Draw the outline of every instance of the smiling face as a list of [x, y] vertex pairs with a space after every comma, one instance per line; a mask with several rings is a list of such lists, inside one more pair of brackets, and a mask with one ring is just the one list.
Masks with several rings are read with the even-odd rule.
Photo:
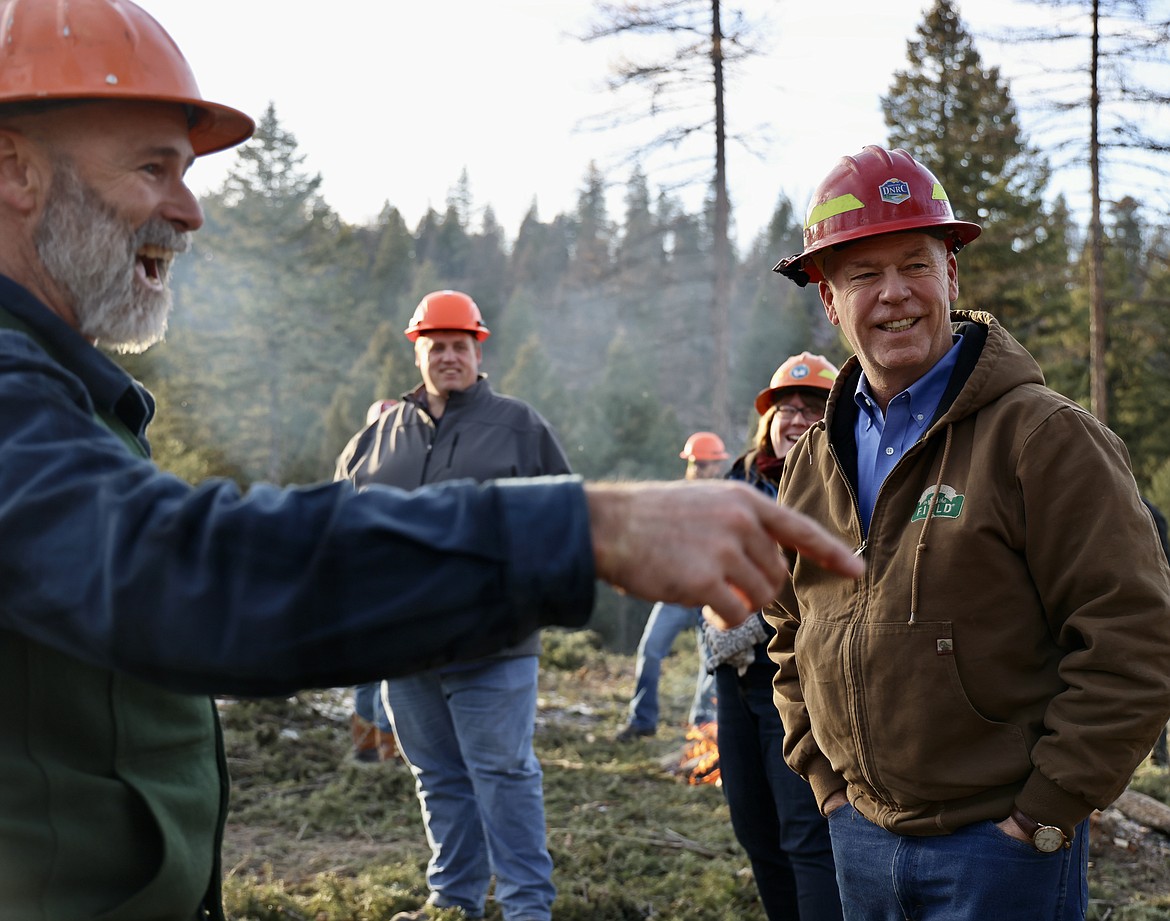
[[829, 321], [840, 328], [858, 356], [874, 394], [884, 411], [891, 398], [919, 379], [945, 355], [953, 344], [949, 308], [958, 295], [957, 262], [941, 240], [922, 232], [906, 232], [867, 238], [825, 255], [822, 267], [826, 279], [818, 285]]
[[810, 427], [824, 417], [827, 399], [827, 395], [818, 395], [797, 391], [782, 391], [777, 395], [768, 429], [770, 445], [775, 456], [781, 459], [785, 458], [801, 435]]
[[39, 266], [37, 291], [49, 306], [86, 337], [122, 351], [140, 351], [163, 336], [171, 304], [168, 276], [172, 257], [188, 248], [188, 234], [203, 224], [202, 211], [183, 179], [193, 157], [183, 108], [169, 104], [105, 102], [81, 105], [46, 116], [30, 132], [47, 153], [49, 180], [32, 237]]
[[415, 363], [419, 368], [428, 395], [445, 402], [450, 392], [467, 390], [476, 382], [483, 353], [479, 343], [470, 332], [451, 330], [433, 330], [420, 335], [415, 343]]

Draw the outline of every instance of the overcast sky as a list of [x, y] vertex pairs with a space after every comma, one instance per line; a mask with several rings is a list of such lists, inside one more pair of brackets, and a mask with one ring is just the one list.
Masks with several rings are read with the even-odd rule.
[[[349, 222], [367, 222], [388, 202], [399, 209], [412, 229], [429, 206], [441, 212], [463, 169], [467, 169], [475, 207], [492, 206], [510, 241], [535, 198], [542, 220], [573, 209], [591, 160], [606, 170], [633, 141], [622, 131], [591, 133], [576, 130], [583, 119], [612, 107], [603, 80], [619, 49], [609, 42], [580, 42], [594, 5], [587, 0], [230, 0], [138, 0], [171, 33], [189, 60], [205, 97], [259, 116], [272, 101], [281, 124], [296, 136], [308, 171], [323, 175], [323, 197]], [[930, 4], [925, 0], [742, 0], [738, 5], [761, 25], [764, 53], [728, 87], [727, 107], [731, 130], [750, 133], [762, 158], [732, 146], [728, 166], [734, 219], [741, 250], [764, 228], [783, 193], [803, 212], [810, 191], [839, 157], [886, 138], [878, 102], [896, 70], [906, 67], [906, 46]], [[1001, 26], [1019, 7], [1010, 0], [967, 0], [958, 7], [972, 33]], [[223, 152], [197, 162], [189, 177], [197, 193], [218, 187], [235, 157]], [[986, 62], [1012, 68], [995, 57], [996, 49], [978, 44]], [[613, 218], [620, 217], [620, 188], [611, 200]], [[697, 155], [711, 159], [713, 142], [705, 141]], [[609, 177], [624, 182], [628, 168]], [[696, 192], [685, 203], [696, 209]], [[651, 164], [651, 190], [658, 187]]]

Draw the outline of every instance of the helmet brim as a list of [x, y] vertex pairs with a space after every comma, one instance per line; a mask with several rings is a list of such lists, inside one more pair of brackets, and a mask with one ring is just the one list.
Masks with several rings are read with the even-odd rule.
[[231, 107], [194, 98], [161, 94], [142, 94], [119, 92], [96, 92], [80, 90], [67, 91], [37, 94], [17, 94], [4, 97], [2, 105], [29, 103], [61, 102], [118, 102], [171, 103], [184, 107], [189, 113], [189, 137], [195, 156], [201, 156], [231, 148], [249, 139], [255, 131], [255, 121], [244, 113]]
[[940, 237], [947, 243], [949, 252], [956, 253], [981, 235], [982, 229], [980, 225], [969, 222], [955, 220], [934, 222], [924, 222], [920, 216], [900, 221], [888, 221], [873, 225], [862, 224], [847, 232], [839, 233], [799, 254], [783, 259], [773, 267], [773, 271], [783, 275], [802, 287], [825, 280], [823, 274], [812, 259], [816, 254], [864, 239], [904, 232], [921, 232]]
[[255, 121], [243, 112], [224, 105], [203, 102], [191, 103], [200, 114], [190, 131], [190, 138], [195, 155], [201, 156], [231, 148], [251, 138], [255, 130]]

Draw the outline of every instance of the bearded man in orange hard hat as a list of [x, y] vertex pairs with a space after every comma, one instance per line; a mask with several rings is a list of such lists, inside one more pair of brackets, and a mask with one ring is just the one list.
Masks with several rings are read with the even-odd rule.
[[1076, 921], [1086, 914], [1088, 815], [1114, 801], [1168, 719], [1170, 692], [1170, 571], [1118, 437], [1075, 403], [1046, 388], [1038, 364], [989, 312], [951, 309], [959, 294], [958, 251], [980, 235], [980, 226], [955, 218], [941, 181], [907, 152], [872, 146], [839, 161], [814, 193], [804, 231], [804, 250], [775, 267], [798, 284], [817, 283], [828, 320], [841, 328], [855, 352], [836, 379], [823, 420], [808, 430], [782, 477], [779, 500], [818, 519], [867, 558], [867, 577], [854, 582], [831, 579], [815, 564], [796, 558], [792, 586], [767, 618], [778, 634], [769, 648], [779, 667], [774, 686], [786, 730], [785, 759], [809, 781], [829, 822], [845, 919]]
[[[260, 483], [244, 494], [232, 483], [215, 481], [192, 487], [151, 464], [146, 429], [155, 405], [147, 391], [94, 345], [138, 351], [162, 336], [170, 304], [168, 269], [204, 216], [183, 178], [194, 158], [242, 142], [254, 128], [247, 115], [202, 98], [185, 59], [160, 25], [129, 0], [0, 0], [0, 904], [5, 917], [69, 921], [183, 921], [221, 917], [219, 847], [226, 812], [228, 777], [212, 694], [285, 694], [297, 688], [343, 686], [492, 651], [549, 624], [584, 624], [598, 576], [646, 598], [670, 593], [685, 604], [711, 601], [734, 618], [778, 588], [787, 572], [773, 541], [804, 543], [847, 571], [847, 551], [810, 522], [742, 492], [679, 490], [670, 483], [627, 489], [566, 480], [451, 485], [416, 495], [374, 486], [359, 495], [348, 483], [284, 490]], [[698, 517], [706, 526], [683, 530], [678, 522]]]

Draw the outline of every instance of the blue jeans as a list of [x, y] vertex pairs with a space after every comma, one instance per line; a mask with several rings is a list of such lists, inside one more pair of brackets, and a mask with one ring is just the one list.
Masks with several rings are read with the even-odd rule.
[[549, 921], [556, 890], [551, 880], [553, 865], [547, 849], [541, 766], [533, 750], [538, 668], [536, 655], [487, 661], [383, 682], [383, 690], [401, 752], [413, 772], [431, 856], [426, 873], [431, 905], [461, 907], [467, 915], [481, 918], [492, 874], [496, 877], [495, 897], [506, 921]]
[[759, 895], [769, 921], [840, 921], [842, 914], [828, 824], [821, 814], [810, 785], [787, 766], [783, 758], [784, 729], [773, 699], [774, 663], [754, 663], [742, 677], [733, 666], [723, 665], [716, 669], [719, 766], [733, 830], [748, 856]]
[[354, 686], [354, 711], [366, 722], [373, 723], [382, 731], [388, 733], [392, 731], [392, 726], [389, 718], [382, 704], [381, 693], [381, 681]]
[[896, 835], [864, 819], [850, 804], [831, 812], [829, 821], [846, 921], [1079, 921], [1084, 919], [1087, 907], [1088, 820], [1078, 825], [1072, 847], [1053, 854], [1040, 854], [1029, 844], [1007, 836], [990, 820], [961, 827], [954, 834], [928, 837]]
[[638, 646], [634, 695], [629, 705], [628, 724], [639, 730], [656, 730], [659, 720], [658, 687], [662, 661], [669, 653], [677, 635], [688, 627], [694, 629], [699, 650], [699, 663], [696, 688], [689, 715], [691, 725], [715, 721], [714, 676], [708, 674], [704, 644], [701, 638], [701, 609], [684, 607], [660, 602], [655, 604], [650, 614]]

